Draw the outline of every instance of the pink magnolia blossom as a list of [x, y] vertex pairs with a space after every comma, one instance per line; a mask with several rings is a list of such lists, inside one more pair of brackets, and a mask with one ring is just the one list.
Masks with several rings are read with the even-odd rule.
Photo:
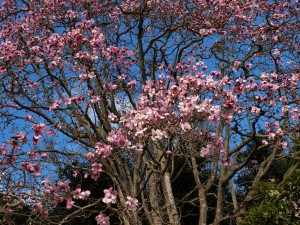
[[52, 136], [56, 136], [56, 133], [51, 129], [46, 132], [46, 133]]
[[241, 62], [236, 60], [236, 62], [235, 60], [233, 64], [234, 68], [234, 71], [236, 71], [239, 67], [241, 64]]
[[43, 210], [43, 206], [42, 203], [36, 203], [35, 205], [34, 203], [34, 208], [35, 212], [41, 212]]
[[184, 131], [188, 131], [192, 129], [192, 125], [191, 127], [190, 123], [186, 122], [185, 123], [181, 123], [180, 125], [182, 130]]
[[135, 87], [137, 83], [136, 80], [133, 80], [128, 83], [126, 84], [131, 88]]
[[34, 146], [38, 144], [39, 143], [42, 136], [40, 135], [35, 135], [34, 137], [33, 135], [32, 141]]
[[92, 98], [90, 102], [92, 103], [90, 104], [95, 104], [101, 101], [101, 98], [98, 96], [92, 96]]
[[173, 155], [173, 152], [169, 150], [167, 150], [166, 153], [168, 155]]
[[98, 142], [95, 147], [96, 149], [95, 154], [96, 152], [97, 157], [101, 158], [105, 158], [110, 155], [112, 154], [112, 150], [113, 150], [111, 146], [103, 143], [102, 142]]
[[75, 199], [79, 199], [80, 197], [81, 192], [81, 188], [77, 188], [73, 193], [73, 198]]
[[200, 155], [201, 157], [205, 157], [213, 153], [214, 149], [215, 150], [212, 144], [207, 144], [207, 145], [206, 147], [202, 147], [200, 151]]
[[56, 87], [58, 86], [58, 82], [54, 82], [56, 81], [52, 82], [52, 84], [55, 88]]
[[106, 84], [105, 82], [105, 87], [109, 90], [111, 91], [116, 90], [118, 86], [114, 84], [112, 84], [108, 82]]
[[99, 215], [97, 215], [95, 219], [96, 219], [97, 225], [110, 225], [109, 218], [110, 217], [107, 217], [104, 213], [100, 212]]
[[68, 191], [69, 187], [69, 183], [71, 183], [67, 180], [65, 181], [61, 181], [57, 182], [56, 187], [57, 185], [57, 190], [60, 191], [64, 190], [62, 191]]
[[38, 157], [38, 155], [35, 151], [31, 150], [33, 151], [28, 151], [27, 154], [28, 155], [30, 159], [37, 159]]
[[284, 136], [284, 133], [281, 128], [278, 128], [276, 132], [276, 134], [280, 137]]
[[71, 209], [75, 203], [72, 199], [73, 198], [68, 198], [66, 202], [66, 207], [67, 209]]
[[156, 140], [158, 139], [159, 140], [166, 136], [166, 131], [161, 130], [159, 129], [155, 129], [157, 130], [152, 129], [152, 134], [151, 139], [155, 141]]
[[133, 198], [129, 196], [128, 195], [127, 199], [126, 203], [125, 203], [128, 209], [128, 210], [133, 211], [137, 210], [138, 206], [138, 200], [135, 198]]
[[74, 171], [72, 176], [76, 178], [79, 173], [79, 172], [80, 171], [76, 170]]
[[233, 120], [234, 117], [230, 114], [224, 114], [222, 115], [228, 124], [229, 123]]
[[232, 168], [234, 165], [233, 161], [229, 159], [223, 159], [222, 161], [222, 165]]
[[98, 163], [93, 163], [92, 166], [92, 170], [91, 168], [92, 173], [91, 178], [95, 180], [99, 179], [100, 177], [101, 172], [103, 171], [102, 168], [102, 164]]
[[251, 112], [255, 114], [260, 114], [258, 113], [262, 110], [261, 109], [255, 106], [252, 106]]
[[9, 141], [10, 146], [13, 151], [16, 150], [20, 150], [21, 148], [20, 144], [19, 146], [18, 138], [16, 137], [12, 137]]
[[2, 72], [6, 72], [6, 70], [4, 66], [0, 66], [0, 70], [1, 74]]
[[33, 175], [37, 176], [40, 176], [41, 174], [41, 168], [39, 164], [35, 164], [33, 165], [34, 169], [34, 173], [36, 173]]
[[111, 112], [108, 116], [109, 120], [112, 122], [117, 122], [118, 121], [118, 117], [112, 113]]
[[73, 193], [73, 197], [74, 199], [78, 199], [87, 200], [88, 196], [89, 197], [91, 193], [90, 191], [81, 191], [81, 188], [77, 188]]
[[72, 98], [65, 98], [64, 101], [65, 105], [69, 105], [72, 104]]
[[104, 195], [105, 193], [104, 199], [103, 197], [102, 202], [106, 203], [108, 205], [116, 203], [116, 199], [117, 199], [118, 192], [111, 187], [112, 188], [106, 189], [104, 191]]
[[48, 210], [44, 210], [43, 212], [43, 216], [46, 217], [50, 216], [49, 215], [49, 211]]
[[32, 164], [28, 162], [23, 162], [22, 164], [22, 168], [23, 170], [27, 170], [30, 173], [34, 173], [34, 176], [40, 176], [41, 172], [41, 169], [39, 164]]
[[87, 74], [84, 73], [79, 75], [79, 80], [80, 78], [81, 82], [86, 82], [88, 79], [89, 78]]
[[44, 133], [46, 129], [46, 125], [42, 123], [38, 123], [40, 124], [34, 124], [32, 127], [32, 128], [36, 135], [40, 135]]
[[59, 194], [55, 193], [54, 192], [53, 197], [54, 201], [57, 203], [59, 203], [63, 201], [64, 200], [63, 197], [62, 198]]
[[118, 79], [120, 81], [124, 81], [126, 78], [126, 76], [127, 75], [123, 74], [119, 76]]
[[52, 125], [54, 126], [53, 127], [59, 130], [63, 129], [62, 128], [61, 124], [57, 123]]
[[129, 149], [131, 145], [131, 143], [127, 138], [123, 132], [122, 130], [118, 130], [117, 132], [113, 131], [110, 132], [107, 138], [107, 141], [113, 146], [125, 149]]
[[269, 138], [270, 140], [274, 140], [274, 139], [276, 135], [276, 134], [271, 132], [270, 134], [269, 132]]
[[15, 137], [19, 139], [22, 144], [23, 144], [27, 143], [28, 139], [27, 140], [27, 135], [21, 132], [19, 132]]
[[0, 154], [4, 155], [6, 153], [7, 149], [7, 145], [6, 144], [2, 144], [2, 146], [0, 148]]
[[87, 200], [91, 193], [90, 191], [84, 191], [80, 193], [79, 198], [79, 199], [86, 200]]
[[52, 111], [59, 107], [62, 103], [61, 100], [58, 99], [56, 100], [55, 101], [49, 108], [49, 111]]
[[288, 143], [284, 141], [285, 142], [281, 142], [280, 144], [283, 149], [286, 149], [288, 145]]
[[143, 153], [143, 149], [144, 145], [140, 143], [136, 143], [138, 144], [132, 146], [132, 149], [139, 155], [141, 155]]
[[84, 97], [76, 96], [78, 97], [74, 97], [72, 100], [77, 104], [78, 104], [82, 103], [84, 99], [82, 98]]

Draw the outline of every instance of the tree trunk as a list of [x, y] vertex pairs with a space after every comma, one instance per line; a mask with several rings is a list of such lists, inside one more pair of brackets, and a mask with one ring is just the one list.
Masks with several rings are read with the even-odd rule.
[[169, 218], [169, 222], [173, 225], [180, 225], [180, 220], [178, 211], [176, 207], [175, 200], [173, 195], [170, 177], [170, 173], [169, 172], [165, 172], [163, 175], [162, 180], [162, 186], [165, 200], [166, 200], [168, 216]]
[[200, 208], [199, 217], [199, 225], [206, 225], [207, 221], [207, 212], [208, 208], [206, 198], [206, 189], [202, 184], [200, 179], [199, 172], [197, 168], [197, 163], [195, 157], [191, 157], [193, 173], [195, 181], [197, 186], [199, 199]]

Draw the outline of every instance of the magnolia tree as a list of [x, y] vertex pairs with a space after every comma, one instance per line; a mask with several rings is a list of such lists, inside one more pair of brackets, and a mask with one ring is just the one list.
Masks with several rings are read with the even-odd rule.
[[[298, 1], [282, 0], [269, 1], [263, 0], [147, 0], [61, 0], [3, 0], [0, 11], [0, 58], [1, 94], [0, 107], [3, 145], [0, 149], [1, 215], [2, 223], [9, 224], [16, 213], [20, 213], [26, 207], [30, 209], [26, 217], [31, 224], [67, 224], [72, 218], [95, 215], [94, 222], [100, 225], [110, 224], [110, 216], [117, 218], [120, 224], [131, 225], [149, 224], [154, 225], [170, 224], [175, 225], [183, 224], [182, 218], [186, 217], [182, 207], [197, 206], [198, 225], [223, 224], [229, 220], [239, 222], [253, 197], [253, 190], [276, 159], [293, 156], [288, 149], [293, 139], [298, 138], [300, 93], [299, 81], [300, 27]], [[67, 165], [73, 169], [74, 177], [92, 178], [96, 182], [105, 174], [110, 177], [106, 187], [98, 191], [102, 197], [92, 199], [91, 190], [85, 190], [79, 185], [72, 189], [68, 180], [59, 180], [53, 171], [57, 165]], [[255, 165], [256, 171], [251, 187], [242, 200], [236, 197], [237, 188], [234, 178], [250, 164]], [[176, 197], [174, 182], [182, 172], [188, 170], [193, 178], [189, 188], [181, 198]], [[261, 164], [253, 160], [256, 153], [268, 149], [270, 153]], [[58, 220], [53, 213], [57, 205], [64, 206], [68, 213]], [[86, 168], [81, 168], [71, 161], [85, 162]], [[213, 196], [214, 201], [208, 201], [208, 196]], [[49, 146], [49, 140], [57, 143]]]

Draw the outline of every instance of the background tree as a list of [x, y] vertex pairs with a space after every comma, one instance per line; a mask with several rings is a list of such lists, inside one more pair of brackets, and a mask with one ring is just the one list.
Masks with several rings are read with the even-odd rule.
[[[238, 174], [234, 184], [237, 186], [237, 193], [238, 197], [242, 199], [252, 188], [252, 182], [258, 171], [258, 166], [265, 160], [266, 160], [269, 155], [272, 151], [272, 149], [265, 149], [264, 151], [256, 152], [251, 161], [248, 165], [244, 167], [242, 171]], [[296, 157], [295, 152], [290, 148], [287, 152], [286, 150], [277, 153], [277, 158], [272, 164], [266, 173], [262, 178], [261, 181], [269, 181], [270, 179], [274, 179], [278, 181], [282, 181], [288, 170], [296, 164]], [[251, 150], [254, 146], [254, 144], [250, 144], [241, 156], [242, 160], [246, 155], [248, 155]], [[262, 130], [261, 133], [265, 133]]]
[[[232, 222], [240, 223], [242, 215], [254, 198], [255, 188], [277, 159], [286, 157], [292, 139], [299, 131], [299, 2], [286, 0], [267, 1], [261, 0], [233, 1], [215, 0], [163, 1], [157, 0], [105, 1], [7, 0], [2, 2], [0, 13], [0, 38], [1, 114], [4, 145], [0, 148], [1, 158], [1, 185], [5, 203], [2, 207], [2, 212], [15, 212], [17, 206], [27, 205], [33, 209], [27, 220], [34, 224], [66, 224], [75, 218], [96, 214], [96, 224], [109, 224], [109, 215], [126, 225], [150, 224], [157, 225], [170, 224], [175, 225], [186, 224], [185, 216], [192, 213], [193, 220], [200, 225], [209, 224], [216, 225]], [[105, 181], [112, 187], [99, 191], [103, 195], [91, 197], [91, 190], [86, 190], [65, 180], [59, 180], [53, 171], [56, 165], [67, 166], [74, 169], [74, 176], [80, 171], [85, 170], [83, 177], [90, 178], [97, 182], [103, 177], [110, 177]], [[240, 200], [237, 196], [235, 178], [251, 165], [257, 154], [265, 150], [266, 154], [257, 164], [251, 187]], [[193, 176], [185, 178], [194, 186], [189, 189], [191, 194], [181, 194], [176, 183], [178, 174], [187, 172]], [[70, 213], [58, 220], [51, 211], [64, 204]], [[196, 207], [189, 213], [183, 203]], [[72, 163], [77, 161], [81, 165], [89, 165], [79, 169]], [[54, 144], [49, 147], [45, 140], [52, 138]]]
[[261, 181], [254, 191], [255, 195], [252, 208], [251, 206], [247, 212], [241, 224], [251, 224], [255, 223], [264, 224], [299, 224], [300, 203], [299, 200], [299, 162], [299, 139], [294, 137], [294, 147], [293, 145], [294, 154], [290, 156], [289, 162], [281, 161], [275, 164], [276, 168], [271, 169], [271, 173], [268, 180]]
[[300, 219], [299, 184], [299, 168], [298, 170], [293, 171], [284, 183], [279, 184], [274, 180], [268, 182], [260, 183], [256, 190], [256, 202], [255, 206], [250, 209], [247, 213], [241, 224], [251, 224], [255, 223], [264, 224], [299, 224]]

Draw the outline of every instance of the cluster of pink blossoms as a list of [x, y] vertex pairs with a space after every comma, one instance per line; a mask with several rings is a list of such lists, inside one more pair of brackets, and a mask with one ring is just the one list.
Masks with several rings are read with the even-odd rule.
[[128, 195], [127, 199], [126, 203], [125, 203], [128, 209], [129, 210], [133, 211], [137, 210], [138, 206], [138, 200], [135, 198], [133, 198], [129, 196]]
[[32, 164], [28, 162], [23, 162], [22, 165], [22, 169], [28, 171], [30, 173], [34, 173], [35, 176], [40, 176], [41, 174], [41, 169], [39, 164]]
[[108, 217], [104, 214], [101, 212], [100, 211], [99, 215], [97, 215], [95, 219], [96, 219], [97, 225], [110, 225], [109, 219], [110, 221], [109, 217]]
[[[103, 190], [105, 195], [104, 198], [103, 197], [102, 202], [107, 203], [105, 204], [109, 207], [111, 204], [115, 204], [117, 198], [118, 192], [111, 187], [111, 188]], [[128, 210], [133, 211], [137, 210], [138, 206], [138, 200], [129, 196], [127, 198], [126, 205]], [[100, 212], [99, 215], [97, 215], [95, 219], [96, 219], [98, 225], [108, 225], [110, 224], [109, 219], [103, 212]]]
[[[197, 73], [197, 76], [188, 75], [180, 78], [179, 82], [170, 84], [168, 90], [166, 81], [162, 75], [157, 81], [147, 81], [147, 83], [143, 88], [143, 92], [138, 99], [137, 109], [128, 111], [125, 115], [121, 117], [119, 121], [123, 126], [124, 133], [133, 137], [136, 143], [132, 143], [131, 149], [135, 149], [143, 145], [143, 141], [149, 137], [154, 141], [169, 137], [170, 133], [181, 135], [187, 134], [192, 129], [192, 125], [189, 121], [195, 119], [209, 121], [215, 123], [219, 121], [222, 116], [229, 122], [232, 120], [231, 112], [235, 112], [235, 107], [237, 103], [237, 99], [233, 92], [224, 88], [230, 82], [226, 78], [218, 80], [211, 76], [206, 76], [202, 73]], [[210, 98], [204, 98], [202, 101], [202, 95], [213, 91], [214, 95]], [[221, 105], [227, 109], [227, 114], [221, 114]], [[222, 141], [217, 141], [217, 149], [221, 149]], [[114, 134], [107, 139], [112, 140], [116, 139]], [[147, 96], [151, 96], [156, 100], [151, 101]], [[220, 76], [215, 70], [214, 75]], [[204, 153], [204, 149], [201, 154], [208, 155], [208, 153]], [[207, 151], [210, 149], [208, 145]]]
[[104, 192], [105, 195], [104, 198], [103, 197], [102, 202], [106, 203], [108, 207], [109, 206], [112, 204], [115, 204], [116, 202], [117, 197], [118, 193], [115, 189], [114, 191], [112, 187], [108, 189], [105, 189]]
[[35, 133], [35, 135], [34, 135], [32, 140], [34, 145], [37, 145], [40, 140], [42, 136], [40, 135], [43, 134], [45, 131], [47, 126], [45, 124], [41, 123], [37, 124], [34, 124], [32, 127], [32, 128]]
[[91, 173], [92, 171], [91, 178], [95, 180], [96, 180], [100, 178], [100, 175], [103, 170], [102, 169], [102, 164], [98, 163], [94, 163], [92, 164]]
[[95, 159], [99, 158], [99, 159], [108, 157], [109, 156], [112, 154], [112, 150], [113, 150], [112, 146], [111, 146], [107, 144], [101, 143], [103, 142], [98, 142], [95, 147], [96, 149], [96, 151], [94, 152], [90, 152], [87, 154], [87, 158], [92, 161], [95, 161]]
[[[77, 200], [79, 199], [83, 200], [87, 200], [91, 193], [89, 190], [84, 191], [79, 188], [72, 192], [71, 191], [69, 185], [69, 181], [61, 181], [57, 182], [55, 186], [51, 185], [49, 180], [44, 180], [43, 183], [45, 189], [44, 192], [47, 197], [48, 195], [48, 198], [52, 199], [57, 203], [63, 202], [65, 198], [66, 202], [66, 208], [68, 209], [72, 208], [75, 203], [73, 199]], [[70, 195], [70, 193], [73, 195], [70, 197], [63, 197], [66, 195]]]
[[88, 191], [82, 191], [81, 188], [77, 188], [74, 192], [73, 197], [73, 199], [78, 199], [87, 200], [91, 193], [91, 192], [87, 190]]

